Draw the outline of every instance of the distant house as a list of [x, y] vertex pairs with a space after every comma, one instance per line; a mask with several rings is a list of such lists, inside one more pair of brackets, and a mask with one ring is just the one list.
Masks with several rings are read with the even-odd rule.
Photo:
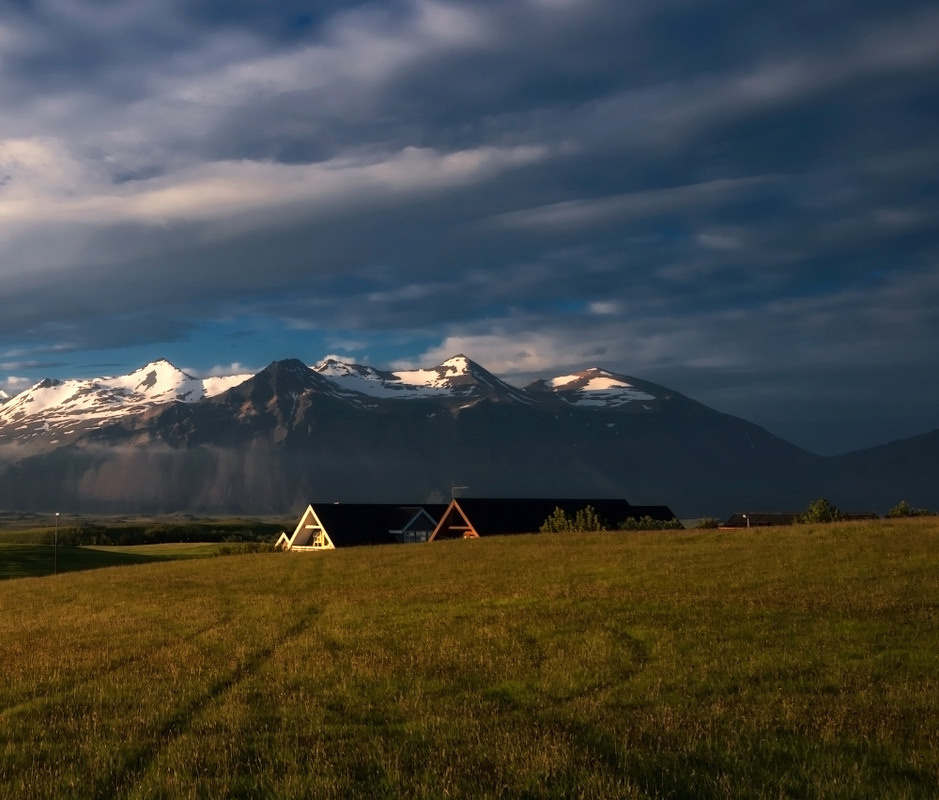
[[734, 514], [719, 526], [723, 529], [735, 529], [753, 527], [786, 526], [794, 523], [800, 512], [742, 512]]
[[630, 518], [650, 517], [655, 520], [669, 521], [675, 518], [668, 506], [634, 506], [624, 500], [584, 498], [546, 499], [492, 498], [460, 498], [452, 500], [443, 513], [429, 541], [460, 538], [477, 538], [481, 536], [530, 533], [537, 533], [548, 518], [559, 508], [571, 517], [588, 506], [592, 507], [601, 519], [605, 520], [612, 529]]
[[437, 520], [431, 513], [441, 514], [445, 508], [442, 504], [429, 506], [376, 504], [353, 504], [338, 503], [310, 505], [302, 515], [292, 535], [282, 534], [276, 545], [281, 549], [293, 551], [309, 551], [331, 549], [339, 547], [418, 542], [427, 542], [436, 527]]
[[[802, 512], [742, 512], [734, 514], [718, 527], [722, 529], [736, 529], [752, 527], [784, 526], [793, 525]], [[842, 512], [840, 521], [858, 521], [878, 519], [878, 515], [873, 512]]]

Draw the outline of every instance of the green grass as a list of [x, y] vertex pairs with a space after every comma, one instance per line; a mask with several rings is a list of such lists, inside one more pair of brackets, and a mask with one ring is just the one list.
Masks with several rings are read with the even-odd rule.
[[294, 525], [295, 520], [276, 517], [201, 517], [189, 515], [136, 516], [62, 514], [57, 516], [48, 514], [0, 512], [0, 544], [52, 544], [57, 537], [59, 545], [115, 545], [122, 546], [184, 542], [274, 542], [281, 531]]
[[202, 558], [215, 555], [219, 552], [220, 545], [216, 543], [196, 542], [183, 542], [181, 543], [169, 543], [142, 545], [124, 546], [111, 545], [90, 546], [83, 549], [119, 554], [132, 553], [144, 557], [143, 560], [151, 560], [155, 558], [171, 559], [192, 558]]
[[221, 545], [209, 543], [192, 543], [180, 544], [96, 547], [55, 547], [51, 545], [9, 544], [0, 542], [0, 579], [49, 576], [54, 574], [152, 562], [158, 560], [206, 557], [216, 555]]
[[939, 792], [939, 529], [932, 519], [729, 532], [542, 535], [300, 554], [269, 554], [148, 564], [0, 583], [0, 798], [375, 798], [934, 798]]

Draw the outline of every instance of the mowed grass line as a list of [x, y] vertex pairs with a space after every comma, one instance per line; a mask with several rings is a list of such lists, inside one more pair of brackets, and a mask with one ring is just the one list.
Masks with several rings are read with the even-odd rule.
[[0, 797], [735, 797], [928, 798], [939, 794], [939, 525], [921, 520], [736, 532], [532, 536], [309, 554], [273, 554], [147, 565], [0, 583], [0, 674], [4, 675], [0, 720]]

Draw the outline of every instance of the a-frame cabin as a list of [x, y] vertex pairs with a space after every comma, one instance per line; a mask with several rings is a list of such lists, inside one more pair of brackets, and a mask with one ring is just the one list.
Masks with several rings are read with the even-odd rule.
[[548, 518], [559, 508], [571, 517], [589, 506], [613, 529], [628, 519], [648, 516], [656, 520], [669, 521], [675, 516], [667, 506], [634, 506], [624, 500], [613, 499], [577, 498], [549, 499], [543, 498], [460, 498], [450, 501], [429, 541], [459, 538], [477, 538], [481, 536], [529, 533], [537, 533]]
[[299, 552], [334, 549], [338, 547], [417, 542], [426, 542], [435, 529], [437, 520], [427, 509], [439, 515], [444, 509], [443, 505], [421, 506], [417, 505], [355, 504], [329, 504], [309, 505], [301, 517], [292, 535], [282, 534], [276, 545], [281, 549]]
[[292, 535], [288, 537], [286, 532], [282, 533], [276, 544], [278, 548], [285, 550], [300, 551], [335, 549], [335, 546], [318, 516], [310, 504], [301, 517]]

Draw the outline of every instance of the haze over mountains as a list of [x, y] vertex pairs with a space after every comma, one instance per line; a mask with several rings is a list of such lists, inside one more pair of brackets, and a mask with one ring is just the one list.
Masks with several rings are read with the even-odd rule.
[[659, 385], [596, 368], [536, 381], [523, 388], [511, 386], [461, 354], [430, 369], [389, 372], [329, 357], [311, 367], [298, 360], [277, 361], [258, 373], [197, 380], [162, 359], [124, 377], [41, 382], [10, 399], [0, 399], [0, 508], [23, 511], [296, 513], [311, 501], [414, 502], [447, 500], [454, 485], [475, 496], [611, 496], [639, 504], [667, 504], [680, 516], [725, 516], [740, 509], [797, 510], [823, 495], [844, 509], [883, 512], [903, 498], [918, 506], [939, 507], [939, 432], [833, 458], [811, 454], [744, 420], [721, 413]]

